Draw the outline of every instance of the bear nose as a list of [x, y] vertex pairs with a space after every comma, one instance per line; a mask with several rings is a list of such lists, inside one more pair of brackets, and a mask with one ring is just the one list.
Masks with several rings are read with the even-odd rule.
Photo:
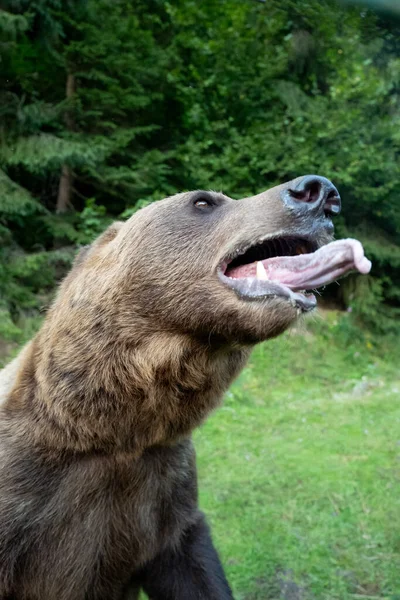
[[327, 217], [339, 214], [341, 210], [341, 199], [337, 189], [330, 180], [324, 177], [316, 175], [307, 175], [300, 180], [294, 188], [288, 188], [286, 199], [288, 205], [300, 214], [307, 215], [320, 216], [324, 214]]

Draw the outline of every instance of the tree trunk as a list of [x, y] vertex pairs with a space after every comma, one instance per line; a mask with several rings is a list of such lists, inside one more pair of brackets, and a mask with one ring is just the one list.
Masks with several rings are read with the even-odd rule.
[[72, 206], [71, 198], [72, 192], [73, 175], [70, 165], [64, 164], [62, 168], [58, 191], [56, 209], [56, 214], [61, 214], [67, 212]]
[[[73, 207], [72, 203], [73, 173], [71, 168], [68, 164], [64, 164], [62, 167], [58, 191], [56, 207], [56, 213], [61, 214], [66, 212]], [[71, 99], [75, 92], [75, 78], [73, 74], [69, 73], [68, 72], [66, 84], [66, 96], [67, 100]], [[65, 116], [65, 120], [66, 126], [69, 131], [73, 131], [74, 127], [74, 121], [70, 109], [67, 109]]]

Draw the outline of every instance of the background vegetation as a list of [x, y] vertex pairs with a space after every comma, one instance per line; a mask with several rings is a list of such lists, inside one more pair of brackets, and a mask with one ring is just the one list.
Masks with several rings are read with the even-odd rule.
[[19, 339], [28, 319], [47, 303], [50, 291], [69, 265], [77, 245], [89, 242], [111, 219], [130, 214], [145, 203], [185, 189], [214, 188], [239, 199], [301, 174], [316, 172], [332, 179], [342, 192], [345, 211], [338, 224], [338, 235], [358, 236], [375, 264], [370, 277], [350, 277], [342, 286], [331, 286], [327, 293], [370, 327], [393, 331], [400, 307], [400, 203], [398, 158], [400, 147], [400, 28], [393, 15], [377, 14], [363, 5], [350, 6], [331, 0], [219, 0], [175, 0], [3, 0], [0, 12], [1, 87], [0, 94], [0, 338]]

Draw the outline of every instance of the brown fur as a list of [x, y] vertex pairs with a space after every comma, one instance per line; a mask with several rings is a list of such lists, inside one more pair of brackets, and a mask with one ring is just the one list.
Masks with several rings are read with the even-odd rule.
[[279, 194], [288, 184], [238, 203], [220, 194], [212, 194], [218, 207], [209, 214], [199, 214], [193, 206], [193, 193], [181, 194], [144, 208], [125, 223], [113, 224], [91, 247], [84, 249], [63, 284], [40, 332], [0, 378], [0, 599], [37, 600], [120, 600], [134, 574], [165, 547], [179, 547], [183, 533], [198, 519], [195, 459], [189, 434], [219, 405], [222, 395], [244, 365], [254, 343], [282, 333], [298, 316], [298, 310], [285, 300], [272, 298], [259, 302], [245, 302], [218, 281], [215, 270], [224, 256], [238, 245], [274, 234], [308, 233], [313, 224], [299, 220], [280, 201]]

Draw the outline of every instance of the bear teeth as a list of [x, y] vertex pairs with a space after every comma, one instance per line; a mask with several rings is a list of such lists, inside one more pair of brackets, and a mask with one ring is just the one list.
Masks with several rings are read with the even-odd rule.
[[261, 280], [268, 280], [267, 274], [264, 267], [263, 263], [260, 261], [258, 261], [256, 267], [256, 277]]

